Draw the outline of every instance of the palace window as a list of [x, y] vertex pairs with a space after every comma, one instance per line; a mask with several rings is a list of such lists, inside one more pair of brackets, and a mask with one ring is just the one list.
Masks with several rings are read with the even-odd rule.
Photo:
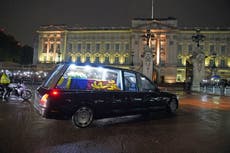
[[99, 52], [100, 50], [100, 44], [96, 44], [96, 51]]
[[192, 54], [193, 50], [193, 46], [190, 44], [188, 47], [188, 53], [191, 54]]
[[72, 44], [68, 44], [68, 51], [71, 52], [72, 50]]
[[115, 64], [119, 64], [119, 57], [115, 57]]
[[91, 44], [87, 43], [89, 44], [86, 44], [86, 51], [90, 51], [91, 49]]
[[182, 59], [180, 58], [177, 59], [177, 64], [178, 66], [182, 66]]
[[226, 68], [226, 63], [224, 59], [221, 59], [220, 63], [220, 67], [224, 68], [225, 66]]
[[58, 52], [59, 54], [60, 50], [60, 44], [57, 44], [56, 52]]
[[81, 52], [82, 48], [82, 45], [81, 44], [77, 44], [77, 51], [80, 52]]
[[50, 44], [50, 47], [49, 52], [52, 53], [54, 52], [54, 44], [52, 44], [54, 43]]
[[86, 57], [86, 59], [85, 63], [90, 63], [90, 57]]
[[221, 46], [221, 55], [224, 56], [225, 54], [226, 46]]
[[129, 57], [125, 57], [125, 62], [124, 62], [127, 66], [129, 63]]
[[105, 64], [109, 64], [109, 57], [107, 57], [109, 56], [105, 57], [105, 61], [104, 62]]
[[110, 50], [110, 44], [108, 43], [106, 44], [105, 45], [105, 50], [108, 51]]
[[210, 45], [210, 54], [213, 54], [215, 52], [214, 49], [214, 45]]
[[116, 43], [118, 44], [115, 44], [115, 51], [119, 51], [120, 49], [120, 44]]
[[209, 61], [209, 65], [210, 67], [214, 67], [215, 65], [214, 66], [215, 62], [214, 64], [214, 59], [210, 59]]
[[178, 55], [181, 55], [182, 53], [182, 45], [178, 45]]
[[125, 44], [125, 51], [128, 51], [129, 49], [129, 44]]
[[70, 55], [68, 58], [68, 62], [72, 62], [72, 57]]
[[81, 63], [81, 57], [79, 56], [77, 56], [77, 61], [75, 62], [80, 63]]
[[43, 53], [46, 53], [47, 51], [47, 49], [48, 45], [46, 44], [44, 44], [43, 49]]
[[96, 56], [95, 61], [94, 63], [99, 64], [100, 62], [99, 61], [99, 57], [97, 57]]

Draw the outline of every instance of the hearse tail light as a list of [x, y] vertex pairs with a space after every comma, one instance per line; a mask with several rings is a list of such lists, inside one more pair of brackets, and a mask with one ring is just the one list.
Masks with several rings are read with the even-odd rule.
[[46, 95], [43, 95], [40, 101], [40, 105], [44, 106], [45, 107], [46, 107], [49, 95], [48, 94], [44, 94]]
[[50, 94], [53, 96], [58, 96], [60, 94], [59, 90], [53, 89], [55, 90], [52, 90]]

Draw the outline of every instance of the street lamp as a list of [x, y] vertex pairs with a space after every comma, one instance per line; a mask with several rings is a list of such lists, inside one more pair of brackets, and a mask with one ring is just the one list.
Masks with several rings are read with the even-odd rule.
[[153, 37], [154, 39], [154, 35], [152, 34], [150, 29], [147, 29], [146, 32], [146, 34], [142, 35], [142, 36], [146, 42], [146, 45], [150, 47], [150, 42], [152, 39]]
[[205, 36], [201, 34], [200, 33], [200, 29], [196, 29], [196, 35], [194, 35], [192, 36], [192, 40], [197, 43], [197, 47], [200, 47], [200, 42], [203, 41], [204, 41]]

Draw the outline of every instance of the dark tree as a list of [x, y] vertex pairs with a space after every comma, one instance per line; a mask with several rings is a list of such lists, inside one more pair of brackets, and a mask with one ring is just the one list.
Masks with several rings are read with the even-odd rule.
[[26, 65], [31, 64], [32, 64], [33, 58], [33, 48], [29, 46], [26, 45], [22, 47], [20, 51], [20, 64]]
[[33, 48], [29, 46], [25, 45], [26, 46], [21, 46], [18, 41], [16, 41], [14, 37], [10, 35], [5, 34], [3, 30], [0, 29], [0, 61], [6, 61], [18, 63], [23, 64], [32, 64], [33, 54]]

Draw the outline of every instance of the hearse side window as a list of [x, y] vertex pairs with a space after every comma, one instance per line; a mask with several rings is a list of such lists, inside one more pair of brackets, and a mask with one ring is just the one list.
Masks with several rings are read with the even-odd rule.
[[80, 66], [76, 65], [72, 64], [74, 65], [70, 65], [58, 82], [56, 87], [59, 88], [64, 89], [83, 90], [122, 90], [121, 83], [121, 70], [103, 68], [103, 67]]
[[149, 80], [144, 76], [140, 75], [140, 83], [139, 90], [143, 92], [150, 91], [155, 91], [156, 90], [156, 86]]
[[134, 73], [128, 72], [124, 72], [124, 81], [125, 91], [132, 91], [133, 92], [138, 91], [136, 78], [136, 74]]
[[57, 75], [61, 70], [64, 65], [62, 64], [59, 65], [55, 68], [53, 72], [52, 72], [48, 75], [46, 80], [44, 82], [43, 87], [48, 88], [54, 83], [56, 83], [54, 81], [56, 80], [55, 75]]

